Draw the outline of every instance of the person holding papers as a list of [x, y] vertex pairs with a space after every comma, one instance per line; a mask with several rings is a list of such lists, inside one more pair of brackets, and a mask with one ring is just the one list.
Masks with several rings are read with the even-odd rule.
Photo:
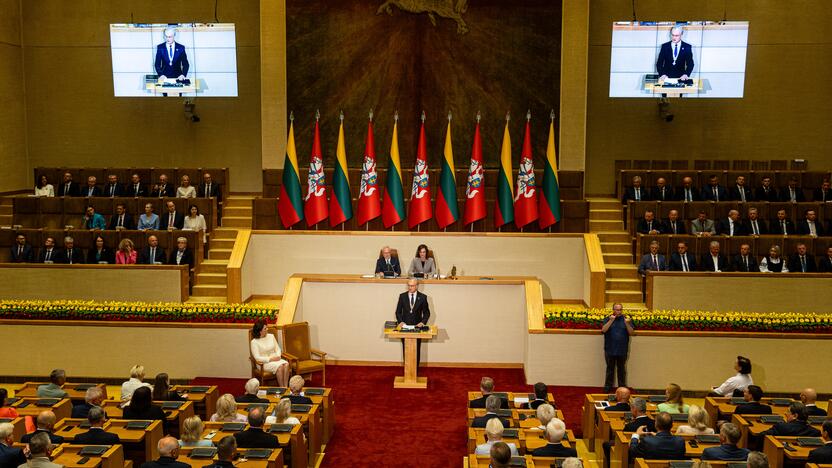
[[[407, 281], [407, 291], [400, 294], [395, 312], [396, 320], [400, 329], [403, 328], [422, 327], [426, 325], [430, 317], [430, 310], [427, 296], [418, 291], [418, 282], [415, 278]], [[417, 366], [420, 361], [421, 339], [417, 342]], [[404, 340], [402, 340], [402, 348], [404, 353]]]
[[377, 260], [375, 270], [375, 274], [378, 276], [392, 277], [401, 275], [401, 269], [398, 257], [392, 256], [392, 252], [390, 246], [384, 246], [381, 251], [381, 255]]

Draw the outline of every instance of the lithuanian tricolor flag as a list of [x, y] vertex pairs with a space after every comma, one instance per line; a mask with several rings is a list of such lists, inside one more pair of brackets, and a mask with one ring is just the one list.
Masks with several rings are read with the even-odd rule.
[[545, 229], [561, 220], [561, 214], [559, 188], [557, 174], [557, 168], [553, 120], [554, 122], [554, 113], [551, 113], [551, 118], [542, 184], [542, 196], [539, 197], [539, 225], [541, 229]]
[[509, 118], [507, 115], [501, 151], [497, 185], [497, 197], [495, 201], [495, 210], [494, 221], [497, 228], [514, 221], [514, 203], [511, 154], [511, 146], [509, 130]]
[[345, 146], [344, 127], [344, 116], [341, 112], [340, 119], [341, 121], [339, 131], [334, 172], [333, 177], [333, 187], [330, 199], [330, 206], [329, 211], [330, 225], [334, 227], [352, 218], [353, 215], [352, 210], [350, 188], [349, 186]]
[[300, 222], [303, 218], [303, 205], [294, 136], [293, 127], [293, 116], [290, 116], [290, 126], [288, 138], [281, 185], [278, 203], [278, 210], [281, 221], [284, 227], [290, 227]]
[[459, 213], [456, 192], [455, 168], [454, 166], [451, 133], [451, 115], [449, 112], [445, 144], [439, 183], [439, 189], [436, 199], [435, 218], [440, 229], [443, 229], [457, 221], [459, 217]]
[[405, 209], [401, 168], [397, 134], [398, 114], [396, 114], [394, 123], [386, 181], [385, 191], [383, 197], [383, 203], [382, 216], [384, 227], [389, 228], [403, 221], [406, 215]]

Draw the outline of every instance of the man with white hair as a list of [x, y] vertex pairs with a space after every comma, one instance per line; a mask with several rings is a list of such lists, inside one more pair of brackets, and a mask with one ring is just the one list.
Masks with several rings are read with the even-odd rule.
[[176, 27], [168, 27], [163, 31], [164, 42], [157, 45], [157, 49], [154, 64], [156, 73], [160, 79], [171, 78], [182, 80], [186, 78], [189, 68], [189, 64], [184, 45], [175, 42], [177, 31]]
[[176, 461], [179, 454], [179, 443], [177, 439], [170, 436], [160, 439], [157, 446], [160, 457], [156, 460], [143, 463], [140, 468], [152, 468], [163, 467], [178, 468], [191, 468], [188, 464]]
[[486, 415], [475, 417], [472, 422], [471, 427], [480, 428], [485, 428], [489, 420], [494, 419], [499, 419], [504, 427], [510, 426], [510, 421], [506, 419], [501, 418], [497, 412], [501, 409], [501, 403], [500, 398], [496, 395], [489, 395], [486, 400]]
[[670, 35], [671, 40], [661, 45], [656, 65], [657, 72], [660, 76], [660, 82], [668, 78], [677, 78], [681, 80], [687, 80], [692, 75], [695, 63], [693, 57], [692, 48], [689, 43], [682, 41], [682, 37], [684, 33], [684, 29], [678, 25], [671, 28]]
[[567, 447], [563, 445], [562, 441], [566, 433], [566, 427], [564, 422], [558, 418], [554, 418], [546, 425], [545, 437], [547, 441], [546, 445], [533, 451], [532, 455], [537, 457], [541, 456], [550, 457], [577, 457], [577, 452], [575, 448], [571, 447]]
[[[488, 421], [485, 428], [486, 442], [477, 446], [475, 450], [475, 454], [480, 455], [489, 455], [492, 447], [494, 443], [502, 441], [504, 427], [498, 418], [493, 418]], [[511, 451], [512, 456], [519, 456], [519, 453], [515, 444], [513, 443], [507, 443], [507, 444]]]
[[289, 381], [289, 386], [290, 394], [284, 398], [289, 398], [292, 404], [313, 404], [313, 400], [308, 397], [303, 395], [302, 390], [305, 383], [303, 377], [299, 375], [294, 375]]
[[0, 466], [7, 467], [16, 467], [26, 463], [26, 457], [22, 449], [20, 448], [13, 447], [14, 439], [13, 435], [14, 427], [11, 423], [0, 423]]
[[71, 417], [81, 419], [87, 417], [91, 407], [100, 406], [104, 399], [104, 393], [101, 387], [95, 386], [86, 390], [85, 397], [85, 402], [72, 407]]
[[532, 430], [536, 430], [545, 431], [548, 424], [556, 415], [556, 411], [553, 405], [547, 403], [539, 406], [536, 411], [536, 416], [541, 425], [529, 429]]
[[268, 399], [261, 398], [257, 395], [259, 391], [260, 386], [259, 379], [253, 378], [247, 381], [245, 385], [245, 394], [235, 397], [235, 401], [238, 403], [269, 403]]

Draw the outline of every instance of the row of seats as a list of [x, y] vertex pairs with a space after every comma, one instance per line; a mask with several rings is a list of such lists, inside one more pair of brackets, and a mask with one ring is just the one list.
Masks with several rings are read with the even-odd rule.
[[806, 236], [777, 236], [767, 235], [755, 237], [751, 236], [744, 236], [726, 237], [722, 236], [704, 237], [689, 235], [638, 235], [636, 242], [636, 251], [640, 260], [641, 256], [649, 252], [649, 244], [654, 241], [659, 242], [659, 253], [667, 256], [677, 251], [678, 242], [686, 242], [688, 246], [688, 253], [695, 256], [698, 261], [700, 256], [708, 254], [710, 243], [715, 241], [720, 244], [720, 253], [732, 257], [739, 254], [741, 245], [748, 244], [751, 248], [751, 253], [758, 258], [768, 255], [770, 248], [774, 245], [778, 245], [781, 249], [781, 256], [786, 258], [795, 252], [798, 244], [806, 244], [807, 252], [818, 258], [827, 256], [828, 249], [832, 246], [832, 237], [814, 238]]
[[740, 159], [736, 160], [718, 159], [714, 160], [704, 159], [677, 159], [671, 160], [665, 159], [643, 160], [614, 160], [614, 167], [615, 171], [630, 169], [650, 170], [686, 170], [692, 168], [696, 170], [751, 170], [755, 171], [766, 170], [808, 170], [808, 161], [802, 159], [786, 160], [779, 159], [775, 160], [756, 160]]
[[[561, 200], [561, 212], [562, 218], [560, 222], [551, 227], [551, 232], [588, 232], [589, 224], [589, 203], [584, 200]], [[257, 230], [281, 230], [285, 229], [280, 221], [277, 209], [278, 203], [278, 198], [255, 198], [253, 202], [252, 227]], [[487, 200], [487, 217], [466, 227], [461, 223], [464, 210], [465, 197], [457, 201], [460, 208], [460, 220], [445, 230], [452, 232], [495, 232], [493, 212], [494, 208], [494, 200]], [[361, 230], [382, 231], [387, 230], [408, 231], [407, 221], [398, 224], [389, 229], [384, 229], [381, 216], [369, 222], [367, 226], [358, 226], [356, 218], [354, 217], [345, 223], [343, 229], [348, 231]], [[419, 231], [430, 232], [442, 232], [435, 220], [431, 219], [419, 226]], [[500, 232], [520, 232], [513, 222], [500, 228]], [[536, 221], [523, 228], [523, 232], [541, 232]], [[352, 202], [354, 215], [357, 213], [357, 199], [353, 198]], [[294, 229], [305, 229], [306, 225], [302, 222]], [[329, 229], [328, 223], [321, 223], [321, 228]], [[549, 228], [544, 231], [549, 233]]]

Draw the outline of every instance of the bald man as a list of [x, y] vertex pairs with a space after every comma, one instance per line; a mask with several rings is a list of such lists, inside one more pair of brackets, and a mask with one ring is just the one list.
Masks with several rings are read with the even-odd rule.
[[141, 468], [155, 468], [159, 467], [184, 468], [191, 468], [188, 464], [176, 461], [179, 454], [179, 444], [177, 439], [170, 436], [168, 436], [161, 439], [157, 445], [158, 451], [160, 456], [158, 460], [145, 462], [141, 466]]
[[817, 394], [816, 390], [812, 388], [806, 388], [801, 392], [800, 397], [801, 402], [805, 405], [808, 416], [826, 416], [828, 412], [816, 406]]
[[605, 408], [604, 407], [604, 411], [629, 411], [631, 410], [629, 402], [631, 393], [627, 387], [618, 387], [615, 393], [616, 403]]
[[49, 437], [51, 443], [56, 445], [64, 442], [64, 438], [60, 436], [53, 434], [53, 430], [56, 420], [55, 414], [50, 409], [39, 413], [36, 420], [37, 429], [32, 433], [24, 435], [21, 439], [22, 443], [28, 444], [34, 435], [40, 433], [46, 433]]
[[[412, 278], [407, 281], [407, 291], [400, 294], [395, 312], [396, 320], [399, 327], [405, 325], [421, 327], [427, 325], [430, 315], [430, 310], [427, 296], [418, 291], [418, 281]], [[421, 338], [417, 344], [417, 367], [420, 361], [421, 347]], [[404, 356], [404, 340], [402, 340], [402, 348]]]

